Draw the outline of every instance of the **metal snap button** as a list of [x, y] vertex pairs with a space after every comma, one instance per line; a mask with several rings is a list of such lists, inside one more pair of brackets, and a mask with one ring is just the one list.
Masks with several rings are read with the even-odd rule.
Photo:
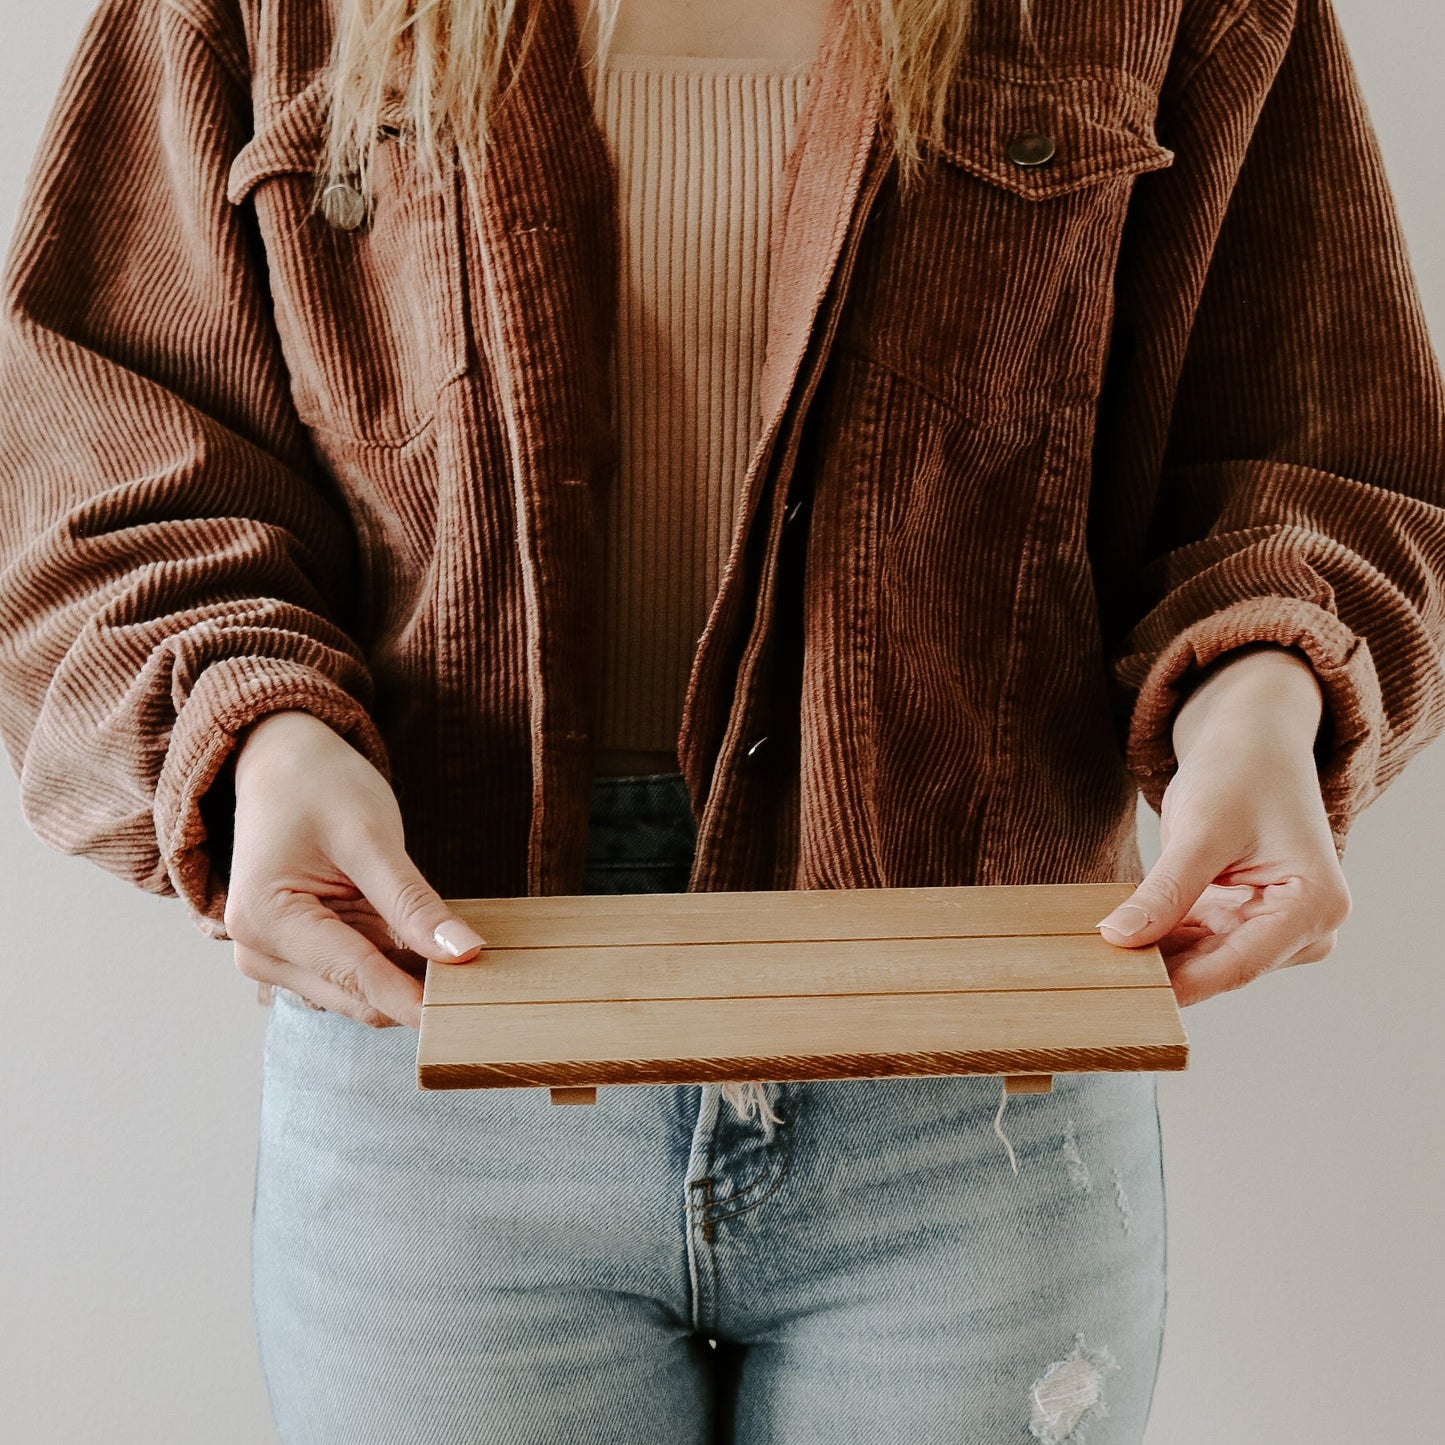
[[364, 197], [354, 186], [343, 182], [335, 182], [326, 187], [322, 194], [321, 207], [329, 223], [335, 228], [349, 231], [357, 228], [365, 218], [366, 209]]
[[1022, 132], [1012, 137], [1007, 143], [1006, 152], [1011, 163], [1023, 167], [1031, 167], [1044, 164], [1051, 160], [1056, 152], [1056, 145], [1053, 137], [1044, 132]]

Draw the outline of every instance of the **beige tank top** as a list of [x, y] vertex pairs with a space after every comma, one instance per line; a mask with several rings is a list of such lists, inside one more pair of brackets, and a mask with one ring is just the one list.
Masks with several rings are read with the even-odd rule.
[[778, 186], [808, 82], [808, 69], [775, 61], [618, 53], [600, 72], [587, 68], [595, 110], [617, 166], [620, 234], [618, 326], [611, 364], [619, 455], [604, 522], [604, 590], [599, 616], [600, 689], [594, 741], [605, 754], [657, 754], [675, 768], [677, 738], [691, 663], [726, 562], [744, 474], [759, 430], [757, 383], [765, 336], [768, 249]]

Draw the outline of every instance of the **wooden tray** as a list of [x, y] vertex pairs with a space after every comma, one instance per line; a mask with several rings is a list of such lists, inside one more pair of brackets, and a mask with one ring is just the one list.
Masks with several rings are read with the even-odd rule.
[[976, 1074], [1005, 1075], [1009, 1091], [1048, 1091], [1055, 1072], [1186, 1069], [1188, 1042], [1158, 946], [1124, 949], [1105, 942], [1093, 925], [1134, 891], [1128, 883], [479, 898], [447, 901], [490, 945], [466, 964], [427, 963], [417, 1061], [418, 1084], [426, 1090], [531, 1085], [551, 1088], [553, 1102], [592, 1102], [598, 1085]]

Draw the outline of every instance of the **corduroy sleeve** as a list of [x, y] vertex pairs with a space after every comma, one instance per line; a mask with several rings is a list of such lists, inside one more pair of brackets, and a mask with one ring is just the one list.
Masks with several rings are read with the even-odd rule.
[[1216, 657], [1255, 643], [1294, 648], [1311, 663], [1325, 702], [1315, 761], [1338, 855], [1353, 819], [1445, 724], [1445, 396], [1376, 138], [1330, 0], [1264, 0], [1242, 4], [1216, 44], [1160, 101], [1159, 138], [1177, 154], [1173, 166], [1140, 179], [1126, 229], [1100, 423], [1091, 543], [1126, 762], [1155, 811], [1177, 766], [1171, 730], [1181, 701]]
[[87, 22], [34, 155], [0, 284], [0, 725], [28, 826], [52, 849], [83, 856], [150, 893], [181, 896], [200, 931], [223, 940], [227, 858], [212, 857], [200, 804], [248, 722], [279, 709], [303, 709], [330, 724], [390, 779], [386, 749], [368, 713], [373, 686], [364, 655], [346, 628], [357, 582], [356, 540], [343, 503], [315, 459], [291, 402], [253, 216], [226, 202], [227, 165], [251, 134], [243, 39], [207, 34], [164, 0], [104, 0]]

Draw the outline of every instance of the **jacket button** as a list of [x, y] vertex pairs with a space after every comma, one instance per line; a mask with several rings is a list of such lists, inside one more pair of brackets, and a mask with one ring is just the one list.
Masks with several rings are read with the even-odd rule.
[[768, 735], [760, 735], [752, 741], [745, 751], [747, 757], [751, 758], [755, 756], [764, 745], [769, 741]]
[[357, 228], [365, 217], [366, 208], [364, 198], [356, 188], [343, 182], [335, 182], [325, 188], [321, 198], [321, 207], [328, 222], [335, 228], [349, 231]]
[[1056, 145], [1052, 136], [1041, 132], [1024, 132], [1014, 136], [1008, 141], [1006, 149], [1009, 160], [1016, 165], [1023, 167], [1032, 167], [1047, 163], [1056, 154]]

